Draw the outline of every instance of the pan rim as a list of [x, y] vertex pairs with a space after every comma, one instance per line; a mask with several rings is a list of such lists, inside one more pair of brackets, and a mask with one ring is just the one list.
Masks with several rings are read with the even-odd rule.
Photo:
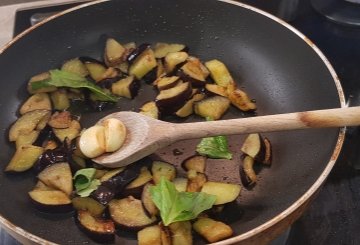
[[[287, 208], [261, 225], [244, 233], [228, 239], [212, 244], [223, 245], [237, 243], [253, 237], [283, 221], [305, 204], [314, 196], [324, 183], [330, 172], [335, 164], [344, 143], [346, 128], [344, 127], [339, 129], [339, 134], [332, 154], [329, 161], [321, 174], [311, 187], [297, 200]], [[338, 76], [329, 61], [318, 47], [307, 37], [301, 32], [286, 22], [275, 16], [269, 13], [252, 6], [231, 0], [216, 0], [214, 1], [222, 2], [244, 8], [266, 17], [285, 27], [304, 41], [320, 58], [327, 68], [334, 81], [338, 93], [340, 105], [341, 108], [347, 107], [345, 100], [345, 95]], [[1, 48], [0, 49], [0, 55], [3, 53], [21, 38], [40, 26], [41, 26], [52, 20], [71, 12], [93, 5], [110, 1], [112, 0], [97, 0], [79, 5], [56, 14], [31, 27], [19, 34]], [[13, 235], [18, 235], [38, 244], [56, 244], [33, 234], [15, 225], [5, 218], [0, 213], [0, 225], [7, 231]]]

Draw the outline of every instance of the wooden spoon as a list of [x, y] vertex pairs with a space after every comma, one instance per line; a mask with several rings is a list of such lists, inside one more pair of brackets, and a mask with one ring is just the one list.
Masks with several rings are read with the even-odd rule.
[[108, 154], [104, 154], [92, 160], [107, 167], [119, 167], [127, 165], [136, 161], [170, 144], [181, 140], [199, 138], [221, 135], [229, 135], [281, 131], [311, 128], [322, 128], [360, 125], [360, 107], [351, 107], [349, 108], [342, 108], [301, 112], [245, 118], [213, 121], [177, 124], [162, 121], [151, 118], [138, 113], [125, 111], [111, 114], [101, 120], [112, 118], [116, 118], [120, 120], [125, 124], [128, 133], [124, 144], [118, 151]]

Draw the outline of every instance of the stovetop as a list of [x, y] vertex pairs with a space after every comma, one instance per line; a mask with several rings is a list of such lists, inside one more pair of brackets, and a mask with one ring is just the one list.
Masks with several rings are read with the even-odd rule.
[[[360, 238], [358, 234], [360, 230], [360, 153], [360, 130], [356, 128], [349, 128], [342, 152], [334, 168], [324, 186], [306, 213], [285, 233], [271, 244], [276, 245], [288, 245], [319, 244], [336, 245], [340, 244], [349, 245], [360, 244]], [[315, 11], [311, 4], [311, 0], [243, 0], [242, 2], [249, 4], [269, 12], [285, 20], [298, 29], [317, 45], [329, 60], [337, 72], [344, 90], [347, 101], [350, 106], [360, 105], [360, 28], [356, 27], [341, 25], [330, 21]], [[30, 19], [33, 14], [58, 11], [74, 5], [68, 5], [34, 10], [23, 10], [17, 12], [15, 20], [14, 35], [19, 33], [30, 25]], [[0, 244], [17, 244], [0, 232]], [[318, 90], [319, 96], [327, 96]], [[58, 3], [62, 1], [53, 0]]]

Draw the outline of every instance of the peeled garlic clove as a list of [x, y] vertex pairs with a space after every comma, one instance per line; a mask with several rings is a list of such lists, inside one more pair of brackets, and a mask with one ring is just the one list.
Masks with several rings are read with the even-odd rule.
[[91, 158], [97, 157], [106, 152], [105, 145], [105, 129], [104, 127], [99, 125], [95, 125], [85, 130], [84, 131], [81, 135], [79, 141], [79, 147], [81, 151], [86, 157]]
[[126, 138], [126, 128], [124, 124], [119, 120], [114, 118], [110, 118], [103, 121], [102, 124], [104, 128], [105, 142], [105, 151], [108, 152], [113, 152], [121, 148]]

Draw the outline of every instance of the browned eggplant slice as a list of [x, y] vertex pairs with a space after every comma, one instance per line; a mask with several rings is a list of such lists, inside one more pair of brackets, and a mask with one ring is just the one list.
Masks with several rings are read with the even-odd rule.
[[158, 107], [157, 107], [155, 102], [153, 101], [152, 101], [145, 103], [140, 109], [140, 113], [144, 115], [148, 116], [155, 119], [158, 119], [160, 114], [159, 111]]
[[188, 158], [183, 161], [182, 166], [186, 171], [193, 170], [194, 170], [199, 173], [203, 173], [205, 172], [206, 164], [206, 159], [208, 159], [204, 156], [199, 155], [195, 155]]
[[17, 120], [10, 128], [9, 133], [9, 141], [16, 141], [19, 135], [22, 134], [27, 134], [32, 132], [36, 128], [43, 118], [45, 118], [49, 119], [51, 112], [48, 110], [35, 110], [26, 113], [19, 118]]
[[104, 74], [107, 70], [107, 67], [106, 69], [105, 65], [98, 61], [86, 61], [85, 64], [85, 66], [89, 72], [90, 77], [94, 80], [96, 81], [100, 81], [100, 80], [104, 79]]
[[61, 112], [56, 112], [53, 114], [52, 114], [48, 123], [52, 128], [57, 128], [61, 129], [70, 127], [72, 119], [71, 117], [71, 113], [67, 111], [63, 111]]
[[213, 219], [202, 217], [197, 220], [193, 225], [194, 230], [207, 240], [207, 241], [212, 243], [215, 242], [228, 238], [232, 236], [233, 232], [231, 227], [222, 222], [213, 220]]
[[79, 122], [76, 120], [72, 120], [69, 127], [67, 128], [61, 129], [53, 128], [53, 131], [56, 136], [59, 140], [60, 142], [64, 142], [65, 139], [72, 140], [79, 136], [81, 130], [81, 126]]
[[96, 190], [92, 192], [90, 196], [96, 200], [101, 204], [106, 205], [115, 197], [119, 196], [122, 192], [125, 187], [139, 175], [141, 167], [146, 166], [144, 165], [150, 164], [150, 159], [144, 158], [128, 166], [123, 170], [113, 176], [109, 179], [101, 182], [101, 184]]
[[60, 111], [68, 109], [70, 106], [70, 102], [69, 98], [65, 89], [59, 89], [55, 91], [50, 93], [50, 96], [54, 109]]
[[160, 182], [161, 178], [161, 177], [165, 177], [167, 180], [172, 181], [176, 176], [176, 169], [172, 164], [165, 162], [159, 161], [155, 161], [152, 163], [152, 167], [151, 171], [153, 176], [153, 180], [155, 184], [158, 184]]
[[241, 190], [241, 186], [237, 184], [226, 183], [220, 182], [215, 182], [207, 181], [203, 186], [201, 190], [201, 192], [203, 192], [209, 194], [214, 195], [217, 197], [215, 202], [214, 205], [219, 205], [231, 202], [235, 200], [239, 195]]
[[161, 77], [154, 82], [154, 83], [158, 89], [159, 90], [164, 90], [172, 88], [176, 86], [179, 82], [179, 77], [177, 76], [173, 76], [169, 77]]
[[201, 93], [195, 93], [192, 98], [187, 101], [182, 107], [175, 112], [175, 115], [182, 118], [190, 116], [194, 111], [194, 103], [201, 100], [205, 98], [205, 95]]
[[38, 159], [44, 151], [43, 147], [39, 147], [31, 145], [24, 145], [26, 146], [19, 147], [16, 151], [14, 155], [5, 169], [5, 171], [10, 172], [21, 172], [25, 171], [29, 169], [36, 163]]
[[186, 191], [189, 192], [197, 192], [201, 191], [202, 188], [205, 183], [206, 183], [207, 179], [206, 175], [202, 173], [198, 173], [194, 170], [189, 170], [187, 174], [188, 182]]
[[247, 155], [245, 155], [242, 157], [242, 161], [243, 163], [241, 167], [240, 165], [240, 176], [242, 183], [245, 187], [248, 187], [255, 184], [257, 180], [257, 176], [253, 167], [255, 162], [253, 158]]
[[263, 163], [268, 164], [269, 160], [271, 160], [271, 145], [269, 145], [269, 141], [267, 141], [268, 147], [266, 147], [264, 140], [261, 135], [257, 133], [252, 133], [254, 134], [249, 134], [246, 138], [241, 148], [241, 151], [246, 154], [253, 158], [255, 161]]
[[127, 76], [129, 77], [123, 78], [112, 84], [111, 89], [112, 93], [116, 95], [131, 99], [132, 99], [136, 97], [140, 88], [140, 81], [134, 78], [136, 77], [133, 76]]
[[141, 201], [130, 196], [119, 200], [113, 199], [109, 204], [109, 210], [111, 217], [118, 226], [134, 230], [138, 230], [151, 225], [156, 222], [156, 217], [149, 218], [144, 209]]
[[191, 95], [192, 91], [191, 84], [187, 82], [183, 83], [181, 83], [178, 85], [172, 88], [164, 90], [161, 90], [159, 94], [156, 98], [156, 104], [159, 109], [161, 113], [170, 114], [177, 111], [179, 109], [185, 104], [187, 100]]
[[193, 243], [192, 230], [192, 226], [190, 222], [191, 221], [182, 221], [178, 222], [175, 222], [170, 224], [169, 227], [171, 234], [172, 245], [192, 245]]
[[27, 134], [23, 134], [19, 135], [15, 143], [16, 143], [16, 149], [18, 149], [22, 147], [22, 146], [31, 145], [36, 141], [40, 133], [39, 131], [35, 131], [35, 130]]
[[89, 212], [92, 216], [96, 217], [100, 217], [104, 212], [106, 207], [95, 200], [89, 197], [76, 197], [72, 199], [72, 204], [74, 208], [75, 209], [79, 211], [85, 211]]
[[158, 58], [164, 58], [168, 53], [172, 53], [182, 51], [186, 49], [186, 46], [182, 44], [172, 43], [171, 44], [167, 43], [163, 43], [159, 42], [160, 43], [156, 43], [154, 49], [155, 57]]
[[141, 229], [143, 230], [138, 231], [137, 235], [138, 245], [164, 245], [162, 244], [161, 233], [161, 229], [159, 225], [153, 225], [155, 226], [151, 226]]
[[67, 61], [62, 65], [61, 70], [79, 75], [83, 77], [85, 77], [89, 75], [89, 72], [83, 62], [78, 58], [74, 58]]
[[187, 59], [188, 57], [188, 53], [184, 52], [172, 52], [174, 53], [169, 53], [165, 56], [164, 60], [164, 64], [165, 70], [167, 74], [171, 74], [175, 71], [177, 67], [184, 63]]
[[157, 60], [157, 64], [156, 77], [159, 78], [166, 75], [166, 73], [164, 65], [162, 61], [163, 60], [158, 59], [160, 60]]
[[220, 86], [216, 84], [206, 84], [205, 87], [205, 89], [213, 94], [218, 95], [225, 97], [227, 97], [228, 93], [227, 95], [227, 89], [224, 87]]
[[150, 217], [156, 216], [159, 212], [158, 208], [156, 206], [152, 200], [150, 192], [150, 187], [154, 186], [153, 184], [149, 183], [148, 183], [144, 186], [143, 191], [141, 196], [141, 200], [143, 205], [146, 212], [149, 216]]
[[127, 57], [127, 61], [130, 65], [134, 63], [137, 58], [141, 55], [147, 50], [151, 48], [151, 45], [147, 43], [143, 43], [136, 47], [135, 47]]
[[194, 110], [196, 114], [200, 116], [205, 118], [209, 117], [213, 119], [213, 120], [217, 120], [221, 118], [223, 114], [227, 111], [230, 105], [230, 101], [226, 98], [221, 96], [213, 96], [215, 97], [210, 97], [195, 103]]
[[104, 58], [105, 64], [108, 66], [115, 66], [123, 62], [123, 56], [125, 55], [126, 49], [126, 48], [113, 38], [108, 38], [105, 45]]
[[263, 138], [265, 147], [265, 153], [264, 160], [261, 162], [268, 165], [271, 165], [272, 161], [272, 146], [270, 140], [265, 137]]
[[228, 94], [228, 98], [230, 99], [231, 103], [239, 109], [243, 111], [253, 111], [257, 109], [256, 105], [248, 96], [244, 91], [239, 89], [236, 89]]
[[52, 109], [51, 104], [50, 98], [47, 93], [36, 93], [27, 99], [22, 106], [21, 106], [19, 111], [21, 115], [22, 115], [28, 112], [36, 110], [46, 110], [50, 111]]
[[168, 226], [164, 226], [162, 222], [161, 221], [158, 225], [160, 226], [161, 230], [161, 237], [162, 245], [172, 245], [171, 234], [171, 233]]
[[34, 189], [28, 193], [33, 204], [34, 204], [35, 208], [39, 210], [39, 211], [51, 213], [63, 213], [72, 211], [72, 206], [71, 201], [67, 194], [63, 193], [62, 191], [51, 189], [44, 190], [42, 189]]
[[100, 179], [101, 182], [106, 181], [118, 174], [125, 170], [125, 168], [123, 167], [119, 167], [121, 168], [118, 168], [110, 170], [103, 175]]
[[180, 68], [179, 75], [180, 76], [182, 80], [186, 81], [191, 82], [194, 87], [203, 87], [206, 83], [204, 75], [202, 70], [200, 66], [201, 64], [200, 60], [196, 59], [192, 58], [194, 59], [189, 60]]
[[124, 190], [122, 194], [122, 195], [127, 196], [133, 196], [137, 198], [137, 197], [141, 198], [140, 197], [143, 191], [144, 186], [149, 182], [152, 181], [152, 175], [150, 171], [149, 171], [147, 167], [142, 167], [140, 171], [140, 172], [139, 176], [127, 185]]
[[115, 238], [115, 226], [113, 221], [111, 220], [106, 220], [98, 218], [92, 216], [90, 212], [82, 210], [77, 211], [77, 219], [79, 227], [79, 228], [93, 240], [98, 242], [105, 243], [113, 242]]
[[212, 78], [216, 83], [218, 85], [223, 87], [227, 87], [229, 84], [234, 83], [233, 79], [225, 64], [218, 60], [214, 59], [204, 63], [206, 67], [209, 71]]
[[129, 73], [130, 75], [134, 75], [137, 79], [142, 79], [146, 74], [154, 69], [157, 65], [156, 58], [155, 60], [154, 52], [149, 48], [148, 48], [140, 54], [129, 67]]
[[38, 174], [38, 179], [48, 186], [61, 191], [70, 196], [73, 190], [73, 186], [72, 175], [70, 167], [68, 163], [64, 162], [60, 163], [57, 163], [50, 166], [41, 171], [39, 175]]

